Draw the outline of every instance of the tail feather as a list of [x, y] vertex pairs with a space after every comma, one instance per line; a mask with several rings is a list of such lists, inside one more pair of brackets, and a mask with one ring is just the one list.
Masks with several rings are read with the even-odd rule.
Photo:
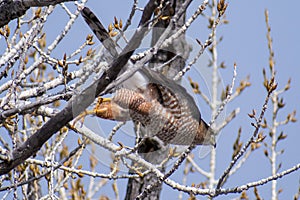
[[203, 120], [201, 119], [200, 123], [199, 124], [198, 131], [195, 137], [194, 142], [197, 145], [211, 145], [215, 147], [216, 147], [215, 133], [211, 127]]
[[117, 57], [118, 55], [116, 48], [117, 47], [115, 43], [111, 38], [109, 35], [109, 34], [100, 21], [90, 9], [86, 7], [84, 7], [81, 12], [81, 14], [89, 26], [100, 41], [104, 46], [110, 53], [112, 56]]

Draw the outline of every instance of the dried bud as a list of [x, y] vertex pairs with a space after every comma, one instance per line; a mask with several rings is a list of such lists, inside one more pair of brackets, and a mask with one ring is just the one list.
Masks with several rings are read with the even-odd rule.
[[28, 62], [28, 56], [26, 55], [24, 60], [24, 64], [27, 64]]
[[224, 0], [220, 0], [217, 5], [217, 9], [219, 13], [222, 9], [223, 4], [224, 6]]
[[265, 117], [264, 120], [264, 121], [261, 125], [262, 128], [267, 128], [267, 122]]
[[77, 174], [79, 178], [83, 178], [84, 176], [84, 174], [82, 173], [77, 173]]
[[61, 67], [65, 66], [64, 65], [62, 61], [58, 60], [58, 65]]
[[253, 108], [252, 113], [250, 113], [247, 115], [251, 118], [254, 118], [256, 114], [256, 112]]
[[286, 105], [283, 103], [283, 99], [282, 97], [278, 103], [277, 102], [278, 108], [282, 108]]
[[96, 166], [98, 162], [98, 161], [92, 154], [90, 157], [90, 165], [91, 169], [94, 169]]
[[289, 79], [287, 84], [286, 85], [284, 89], [286, 91], [290, 89], [290, 87], [291, 79]]
[[274, 61], [271, 57], [269, 60], [269, 66], [272, 71], [274, 67]]
[[64, 66], [65, 65], [67, 60], [66, 52], [65, 54], [64, 52], [63, 61]]
[[53, 102], [53, 107], [57, 108], [61, 105], [59, 100]]
[[225, 3], [225, 0], [220, 0], [217, 5], [217, 9], [219, 13], [219, 16], [222, 16], [225, 12], [228, 5], [228, 3]]
[[184, 168], [183, 174], [186, 175], [189, 173], [189, 169], [188, 168]]
[[225, 69], [226, 67], [224, 60], [222, 63], [221, 61], [220, 68]]
[[8, 37], [9, 37], [10, 33], [10, 29], [8, 25], [6, 25], [5, 28], [5, 36]]
[[271, 84], [270, 87], [269, 93], [270, 92], [271, 92], [275, 91], [278, 85], [276, 82], [275, 84]]
[[267, 150], [265, 148], [264, 153], [264, 154], [267, 158], [268, 156], [269, 155]]
[[[15, 73], [14, 68], [11, 72], [11, 77], [15, 76], [14, 75], [14, 71]], [[26, 63], [25, 62], [25, 64], [26, 64]]]
[[223, 19], [223, 23], [225, 24], [229, 24], [229, 21], [225, 19]]
[[81, 139], [79, 137], [77, 141], [78, 145], [81, 145], [82, 143]]
[[239, 95], [246, 87], [252, 86], [251, 85], [251, 83], [247, 80], [249, 80], [249, 76], [247, 77], [245, 77], [247, 78], [241, 81], [239, 86], [236, 90]]
[[87, 41], [87, 45], [94, 45], [96, 43], [92, 41]]
[[115, 182], [112, 184], [113, 190], [116, 194], [120, 193], [118, 191], [118, 188]]
[[287, 136], [285, 133], [284, 135], [282, 131], [277, 138], [277, 141], [285, 139]]
[[175, 152], [173, 148], [170, 148], [169, 151], [169, 156], [172, 157], [173, 156]]
[[109, 24], [108, 28], [108, 32], [111, 32], [113, 29], [113, 25], [111, 24]]
[[240, 199], [246, 200], [244, 199], [249, 199], [249, 197], [247, 195], [246, 191], [243, 191], [240, 197]]
[[119, 32], [113, 31], [111, 32], [109, 32], [110, 37], [115, 37], [118, 33]]
[[251, 142], [251, 151], [253, 151], [259, 148], [261, 145], [262, 144], [258, 143], [253, 142], [252, 144]]
[[170, 19], [170, 16], [163, 16], [162, 15], [161, 20], [165, 20], [163, 21], [168, 20]]
[[265, 136], [264, 136], [262, 132], [258, 134], [256, 142], [259, 143], [259, 142], [263, 142], [263, 140], [267, 137]]
[[82, 64], [82, 59], [83, 61], [82, 56], [80, 56], [80, 59], [79, 57], [78, 62], [76, 62], [77, 67], [81, 62]]
[[298, 120], [295, 118], [296, 112], [296, 110], [292, 111], [294, 112], [288, 114], [287, 117], [287, 121], [295, 122]]
[[271, 131], [269, 133], [270, 138], [271, 137], [272, 137], [274, 133]]
[[44, 32], [38, 40], [38, 43], [40, 47], [41, 48], [45, 48], [46, 46], [46, 35]]
[[116, 17], [114, 17], [114, 27], [117, 29], [119, 29], [119, 25], [118, 21]]
[[199, 94], [200, 92], [199, 88], [199, 84], [196, 82], [192, 82], [194, 81], [190, 78], [192, 77], [188, 77], [190, 84], [193, 89], [194, 93]]
[[40, 18], [41, 10], [42, 10], [41, 7], [37, 7], [39, 8], [35, 11], [35, 18]]
[[29, 79], [31, 81], [29, 82], [33, 82], [31, 83], [35, 82], [35, 80], [31, 75]]
[[122, 29], [123, 27], [123, 23], [121, 19], [119, 21], [119, 28]]
[[94, 52], [94, 50], [93, 49], [89, 49], [86, 54], [87, 56], [91, 56]]
[[93, 45], [94, 44], [93, 39], [93, 35], [89, 34], [88, 34], [86, 38], [86, 41], [87, 45]]

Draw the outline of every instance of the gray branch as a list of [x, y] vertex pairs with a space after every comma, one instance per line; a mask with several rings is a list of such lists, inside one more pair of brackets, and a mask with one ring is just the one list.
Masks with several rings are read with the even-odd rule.
[[73, 1], [75, 0], [42, 0], [44, 1], [36, 0], [1, 0], [0, 3], [0, 28], [7, 24], [12, 20], [16, 18], [20, 17], [25, 14], [27, 10], [31, 7], [40, 7], [44, 6], [55, 5], [64, 2]]
[[[23, 162], [32, 155], [38, 151], [47, 140], [61, 128], [64, 126], [81, 112], [85, 110], [94, 100], [110, 83], [116, 79], [119, 73], [127, 62], [130, 57], [133, 53], [139, 46], [147, 29], [143, 28], [148, 21], [150, 19], [155, 8], [154, 0], [150, 0], [145, 8], [137, 30], [132, 37], [128, 44], [117, 58], [110, 64], [110, 68], [97, 80], [78, 95], [73, 97], [68, 103], [64, 109], [63, 109], [48, 121], [34, 134], [28, 138], [25, 142], [12, 152], [12, 159], [8, 162], [0, 162], [0, 175], [6, 174], [12, 169]], [[73, 112], [75, 106], [78, 113]]]

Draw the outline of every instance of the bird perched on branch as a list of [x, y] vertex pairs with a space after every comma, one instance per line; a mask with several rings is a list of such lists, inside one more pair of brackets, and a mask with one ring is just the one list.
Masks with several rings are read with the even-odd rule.
[[[91, 111], [87, 111], [78, 117], [81, 118], [88, 114], [92, 114], [105, 119], [120, 121], [127, 121], [131, 120], [136, 123], [140, 123], [144, 129], [147, 136], [156, 136], [166, 144], [187, 145], [195, 144], [198, 145], [211, 145], [215, 146], [215, 135], [210, 127], [201, 118], [200, 112], [194, 100], [183, 87], [174, 81], [165, 77], [166, 76], [145, 67], [136, 72], [119, 87], [116, 89], [115, 94], [112, 98], [99, 98], [96, 107]], [[85, 20], [98, 38], [114, 57], [117, 53], [114, 41], [111, 39], [101, 23], [93, 13], [88, 8], [84, 8], [81, 12]], [[119, 76], [123, 75], [120, 72]], [[123, 72], [127, 70], [125, 68]]]
[[201, 118], [200, 112], [193, 99], [184, 88], [174, 81], [167, 78], [160, 74], [146, 68], [136, 72], [132, 77], [124, 82], [121, 88], [116, 90], [115, 94], [112, 99], [100, 99], [98, 104], [95, 110], [95, 114], [99, 117], [112, 120], [123, 121], [133, 120], [135, 122], [140, 122], [145, 129], [148, 136], [156, 136], [164, 142], [169, 144], [184, 145], [196, 144], [197, 145], [211, 145], [215, 146], [215, 137], [213, 132], [209, 126]]

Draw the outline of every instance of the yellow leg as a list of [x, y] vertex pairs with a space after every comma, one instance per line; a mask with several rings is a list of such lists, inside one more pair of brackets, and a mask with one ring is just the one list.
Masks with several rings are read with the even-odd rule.
[[[74, 119], [73, 126], [80, 120], [82, 125], [84, 122], [85, 117], [88, 115], [98, 115], [96, 116], [101, 117], [105, 116], [109, 109], [108, 110], [107, 106], [109, 103], [106, 102], [111, 102], [111, 98], [105, 98], [99, 97], [96, 105], [94, 109], [92, 110], [86, 110], [83, 112], [78, 116]], [[106, 103], [107, 105], [105, 105]]]

